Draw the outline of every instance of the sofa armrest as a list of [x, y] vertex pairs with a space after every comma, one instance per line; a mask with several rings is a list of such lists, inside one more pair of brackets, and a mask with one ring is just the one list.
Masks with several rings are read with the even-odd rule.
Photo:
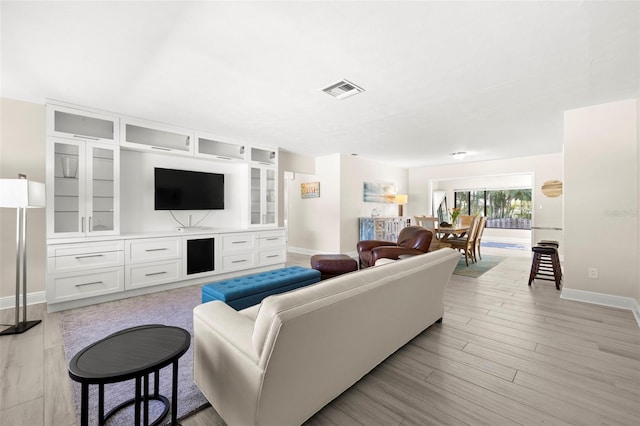
[[396, 243], [391, 242], [382, 240], [363, 240], [358, 242], [356, 246], [358, 253], [365, 251], [369, 251], [376, 247], [383, 246], [396, 246]]
[[253, 319], [241, 314], [221, 301], [211, 301], [198, 306], [194, 310], [193, 378], [195, 383], [215, 409], [228, 424], [249, 425], [258, 425], [257, 416], [261, 385], [264, 372], [258, 365], [257, 354], [252, 343]]
[[206, 326], [218, 336], [221, 340], [230, 345], [257, 363], [258, 360], [257, 353], [252, 343], [252, 337], [254, 322], [250, 317], [243, 315], [223, 302], [219, 301], [213, 301], [199, 305], [194, 309], [194, 322], [197, 321]]

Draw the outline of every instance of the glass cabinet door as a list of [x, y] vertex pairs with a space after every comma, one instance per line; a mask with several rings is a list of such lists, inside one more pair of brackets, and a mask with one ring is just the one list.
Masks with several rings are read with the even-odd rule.
[[54, 234], [78, 233], [83, 232], [81, 223], [84, 216], [84, 182], [82, 178], [84, 171], [84, 143], [80, 142], [68, 141], [70, 142], [55, 142], [53, 157], [53, 195], [50, 201], [53, 214], [53, 230]]
[[272, 168], [258, 167], [251, 167], [250, 172], [250, 225], [271, 225], [276, 224], [277, 216], [277, 179], [276, 170]]
[[262, 217], [262, 188], [261, 169], [259, 168], [252, 167], [250, 173], [250, 225], [260, 225]]
[[89, 145], [87, 156], [90, 165], [87, 169], [87, 233], [94, 233], [116, 230], [116, 219], [115, 215], [117, 210], [117, 201], [116, 197], [117, 193], [116, 182], [118, 159], [116, 152], [109, 147], [102, 147], [95, 145]]
[[277, 201], [276, 192], [276, 171], [273, 169], [264, 169], [265, 174], [266, 190], [265, 196], [266, 198], [265, 213], [264, 217], [263, 224], [276, 224], [276, 199]]
[[110, 144], [81, 141], [59, 138], [51, 138], [52, 151], [48, 151], [47, 166], [47, 229], [48, 237], [74, 237], [95, 234], [116, 234], [119, 230], [119, 147]]

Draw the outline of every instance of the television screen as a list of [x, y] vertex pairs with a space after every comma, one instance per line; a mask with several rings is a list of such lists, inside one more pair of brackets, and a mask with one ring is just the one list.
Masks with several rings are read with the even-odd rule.
[[155, 210], [217, 210], [224, 209], [224, 174], [191, 171], [159, 168], [155, 168], [154, 176], [155, 180]]

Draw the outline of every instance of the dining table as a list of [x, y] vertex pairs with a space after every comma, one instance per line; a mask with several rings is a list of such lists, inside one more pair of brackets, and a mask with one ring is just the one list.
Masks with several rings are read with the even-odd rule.
[[435, 230], [436, 238], [441, 241], [445, 241], [449, 238], [459, 238], [464, 237], [469, 230], [471, 225], [465, 225], [467, 226], [459, 225], [445, 226], [439, 225]]

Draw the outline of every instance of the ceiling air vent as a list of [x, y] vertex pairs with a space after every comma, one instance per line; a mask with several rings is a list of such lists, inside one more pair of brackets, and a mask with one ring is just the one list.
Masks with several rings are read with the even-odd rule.
[[323, 89], [322, 91], [340, 100], [355, 95], [364, 91], [364, 89], [352, 83], [347, 80], [342, 80]]

